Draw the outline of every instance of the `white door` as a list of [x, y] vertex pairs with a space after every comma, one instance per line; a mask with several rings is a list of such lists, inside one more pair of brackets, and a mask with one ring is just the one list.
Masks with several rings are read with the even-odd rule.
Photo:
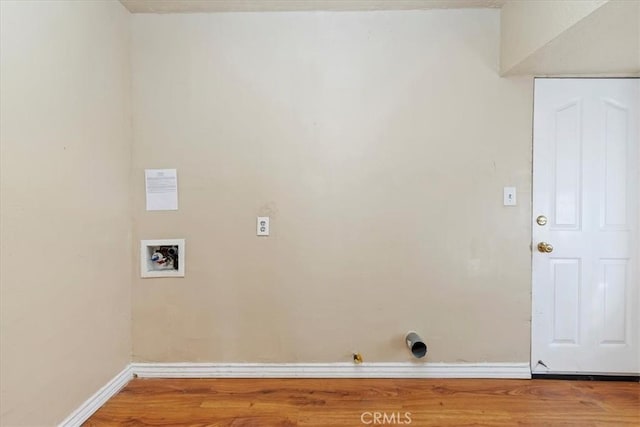
[[639, 185], [639, 155], [640, 79], [535, 79], [534, 112], [532, 286], [532, 340], [531, 369], [534, 374], [638, 374], [640, 370], [640, 311], [638, 233], [640, 222], [638, 213]]

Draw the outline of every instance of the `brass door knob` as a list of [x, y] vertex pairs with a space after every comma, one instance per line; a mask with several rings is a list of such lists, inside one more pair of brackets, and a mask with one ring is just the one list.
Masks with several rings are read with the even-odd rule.
[[544, 253], [550, 253], [553, 251], [553, 247], [552, 245], [545, 242], [540, 242], [537, 246], [539, 252]]

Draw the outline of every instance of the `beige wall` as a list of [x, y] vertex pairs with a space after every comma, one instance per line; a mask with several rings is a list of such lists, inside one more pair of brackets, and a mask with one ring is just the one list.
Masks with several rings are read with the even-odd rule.
[[502, 8], [501, 25], [502, 30], [501, 45], [502, 64], [501, 71], [507, 75], [635, 75], [640, 72], [640, 21], [638, 17], [640, 10], [640, 1], [612, 0], [608, 1], [543, 1], [533, 2], [515, 1], [509, 2]]
[[[497, 9], [358, 13], [234, 13], [210, 15], [134, 15], [132, 41], [134, 133], [133, 174], [134, 239], [187, 238], [187, 270], [185, 279], [141, 279], [133, 272], [133, 356], [136, 361], [290, 362], [349, 362], [351, 351], [358, 350], [372, 363], [410, 360], [401, 338], [406, 330], [418, 329], [429, 342], [431, 362], [525, 362], [529, 360], [530, 326], [530, 204], [532, 85], [531, 78], [506, 79], [498, 77], [500, 13]], [[178, 168], [181, 210], [174, 212], [145, 212], [143, 168]], [[255, 237], [255, 216], [271, 215], [272, 235], [266, 239]], [[502, 187], [518, 186], [519, 206], [502, 207]]]
[[53, 425], [61, 421], [128, 364], [131, 350], [130, 264], [130, 210], [129, 189], [131, 137], [130, 110], [129, 14], [120, 3], [109, 1], [12, 2], [3, 0], [0, 4], [1, 99], [0, 103], [1, 179], [1, 239], [0, 358], [1, 376], [0, 424], [4, 426], [25, 425]]
[[532, 55], [567, 30], [605, 4], [610, 0], [541, 0], [531, 1], [509, 0], [501, 7], [501, 73], [513, 73], [512, 69]]

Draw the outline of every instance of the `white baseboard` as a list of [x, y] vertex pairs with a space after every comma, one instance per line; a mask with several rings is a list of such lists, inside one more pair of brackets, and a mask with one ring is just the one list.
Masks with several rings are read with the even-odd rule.
[[62, 422], [59, 427], [79, 427], [104, 404], [127, 384], [134, 375], [143, 378], [478, 378], [531, 379], [530, 365], [527, 361], [523, 363], [465, 363], [461, 364], [439, 363], [366, 363], [359, 365], [348, 363], [132, 363], [107, 383]]
[[59, 425], [59, 427], [79, 427], [105, 403], [116, 394], [132, 379], [133, 375], [130, 364], [118, 374], [86, 401], [77, 409], [63, 421]]
[[132, 374], [142, 378], [490, 378], [527, 379], [531, 378], [530, 366], [528, 362], [521, 363], [467, 363], [461, 364], [439, 363], [366, 363], [359, 365], [348, 363], [134, 363], [130, 365]]

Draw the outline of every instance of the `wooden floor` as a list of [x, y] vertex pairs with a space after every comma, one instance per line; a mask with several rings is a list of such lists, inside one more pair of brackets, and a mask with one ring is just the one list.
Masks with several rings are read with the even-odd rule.
[[511, 426], [518, 425], [541, 426], [640, 426], [640, 384], [631, 382], [596, 382], [545, 380], [459, 380], [403, 379], [135, 379], [87, 421], [84, 426], [142, 425], [165, 426], [323, 426], [402, 425], [425, 426]]

